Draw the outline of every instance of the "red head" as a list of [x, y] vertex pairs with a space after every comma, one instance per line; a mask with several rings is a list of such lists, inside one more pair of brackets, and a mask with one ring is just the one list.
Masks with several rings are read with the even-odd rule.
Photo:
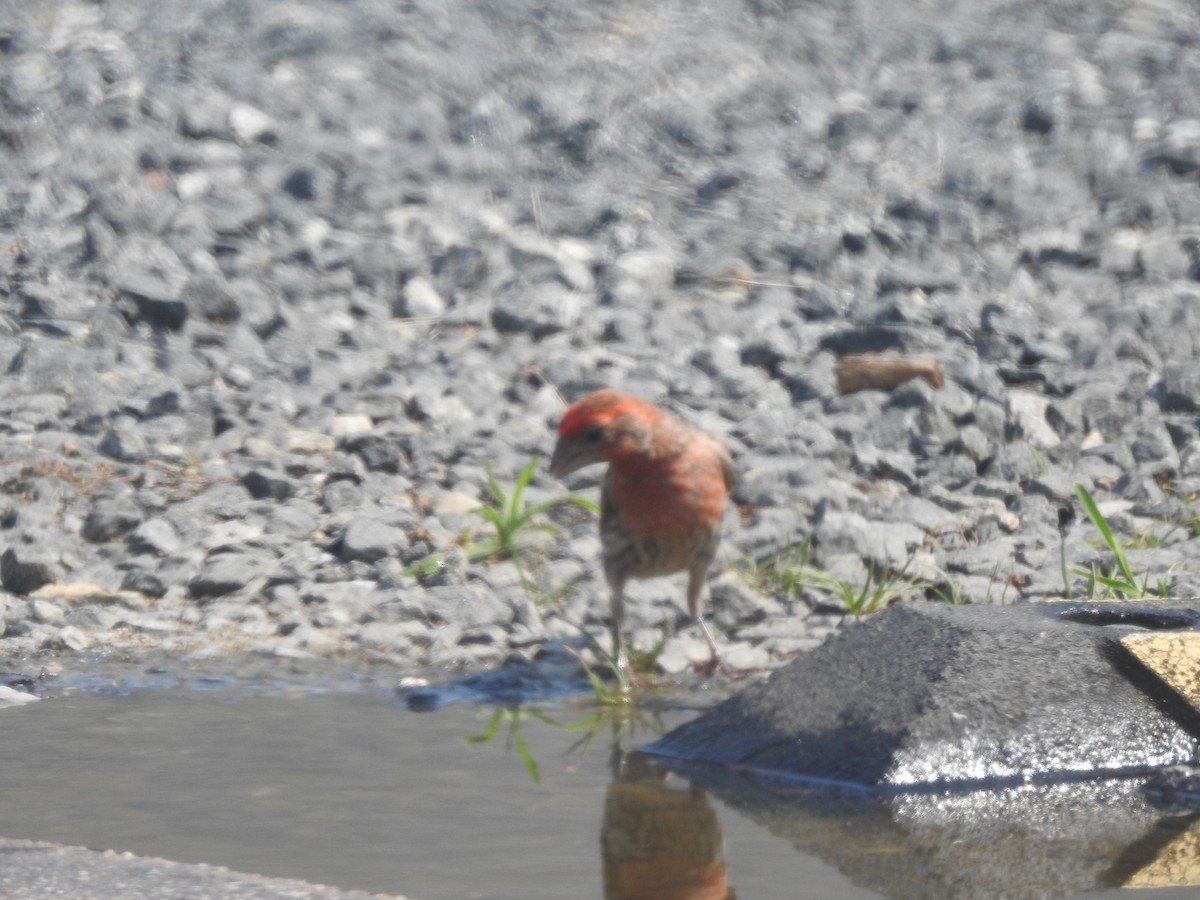
[[560, 477], [591, 464], [608, 461], [616, 454], [648, 449], [652, 427], [668, 415], [661, 409], [628, 394], [612, 389], [603, 389], [587, 395], [569, 407], [565, 412], [559, 426], [558, 437], [550, 465], [551, 474]]

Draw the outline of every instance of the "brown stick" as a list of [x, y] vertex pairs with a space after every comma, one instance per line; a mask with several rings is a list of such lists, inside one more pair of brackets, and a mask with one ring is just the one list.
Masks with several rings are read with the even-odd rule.
[[890, 391], [914, 377], [924, 378], [933, 388], [938, 389], [944, 385], [944, 378], [939, 362], [932, 357], [915, 357], [911, 358], [870, 355], [854, 355], [838, 357], [836, 371], [838, 387], [842, 394], [871, 389]]

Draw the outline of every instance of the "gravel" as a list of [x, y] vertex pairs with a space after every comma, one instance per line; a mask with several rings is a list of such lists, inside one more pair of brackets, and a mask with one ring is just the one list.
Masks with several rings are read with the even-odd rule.
[[[118, 657], [335, 659], [389, 665], [399, 674], [479, 670], [554, 638], [603, 633], [608, 609], [594, 520], [575, 506], [553, 510], [554, 533], [529, 532], [518, 565], [463, 553], [464, 536], [485, 539], [489, 470], [507, 490], [531, 456], [548, 452], [563, 402], [606, 384], [648, 397], [725, 438], [740, 471], [712, 611], [738, 664], [768, 669], [806, 650], [851, 619], [828, 590], [773, 596], [749, 575], [787, 547], [810, 540], [810, 562], [854, 583], [889, 567], [918, 582], [907, 596], [958, 593], [975, 602], [1027, 602], [1088, 589], [1062, 566], [1110, 565], [1073, 493], [1083, 482], [1127, 539], [1134, 569], [1182, 597], [1200, 587], [1200, 425], [1200, 94], [1199, 13], [1184, 1], [1060, 5], [990, 0], [923, 6], [713, 0], [643, 4], [520, 0], [496, 6], [451, 0], [307, 2], [0, 0], [0, 654], [8, 671]], [[644, 647], [668, 635], [663, 668], [684, 672], [701, 641], [687, 623], [681, 583], [660, 580], [633, 586], [629, 626]], [[863, 352], [936, 358], [947, 382], [838, 394], [835, 357]], [[534, 503], [567, 489], [538, 470], [526, 495]], [[426, 576], [407, 568], [434, 553], [450, 554]], [[598, 471], [566, 486], [594, 497]]]

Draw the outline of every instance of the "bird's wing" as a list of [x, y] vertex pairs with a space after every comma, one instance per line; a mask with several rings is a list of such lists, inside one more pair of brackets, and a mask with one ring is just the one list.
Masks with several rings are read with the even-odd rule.
[[736, 476], [732, 457], [724, 443], [713, 435], [698, 429], [693, 429], [693, 433], [697, 436], [692, 439], [702, 441], [720, 466], [725, 487], [727, 492], [732, 490]]
[[735, 481], [735, 471], [731, 455], [726, 447], [719, 441], [714, 441], [717, 445], [717, 454], [719, 458], [725, 485], [727, 491], [732, 491]]

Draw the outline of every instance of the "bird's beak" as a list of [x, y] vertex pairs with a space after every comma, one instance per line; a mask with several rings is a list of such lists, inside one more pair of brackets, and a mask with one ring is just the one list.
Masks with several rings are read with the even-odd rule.
[[557, 478], [561, 478], [570, 472], [575, 468], [571, 466], [571, 448], [560, 439], [556, 444], [549, 465], [549, 471], [551, 475]]
[[587, 466], [603, 461], [602, 457], [598, 455], [594, 447], [560, 439], [556, 444], [549, 466], [550, 474], [557, 478], [561, 478]]
[[606, 461], [602, 448], [596, 444], [569, 440], [564, 440], [560, 438], [556, 444], [549, 465], [549, 471], [555, 478], [561, 478], [585, 467]]

